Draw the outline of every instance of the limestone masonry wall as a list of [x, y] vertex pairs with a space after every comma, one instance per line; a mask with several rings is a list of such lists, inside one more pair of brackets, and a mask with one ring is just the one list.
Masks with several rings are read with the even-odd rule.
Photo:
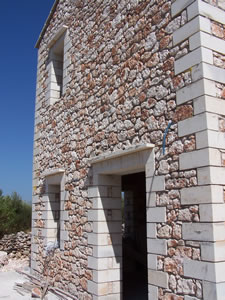
[[[224, 75], [225, 64], [224, 45], [225, 41], [224, 6], [223, 1], [179, 0], [175, 1], [161, 0], [80, 1], [60, 0], [39, 43], [35, 121], [33, 183], [32, 259], [31, 264], [33, 272], [39, 276], [49, 275], [53, 285], [66, 289], [81, 299], [110, 299], [93, 296], [88, 287], [88, 282], [93, 280], [93, 273], [88, 264], [88, 256], [93, 256], [92, 247], [88, 241], [88, 235], [93, 229], [87, 213], [93, 206], [87, 192], [91, 171], [90, 158], [115, 151], [126, 149], [133, 145], [150, 143], [154, 144], [155, 169], [154, 176], [158, 183], [154, 191], [153, 201], [148, 204], [148, 237], [149, 299], [173, 300], [208, 300], [207, 287], [215, 291], [214, 298], [218, 297], [217, 285], [209, 285], [217, 279], [203, 275], [205, 266], [213, 267], [214, 258], [206, 258], [206, 246], [216, 246], [216, 239], [208, 237], [214, 229], [214, 201], [224, 210], [223, 189], [224, 185], [225, 145], [224, 139], [225, 123], [225, 86]], [[47, 224], [49, 207], [46, 199], [46, 170], [64, 170], [64, 188], [61, 192], [61, 248], [57, 250], [45, 269]], [[49, 82], [49, 44], [63, 25], [67, 26], [64, 44], [64, 76], [65, 90], [60, 98], [50, 105], [46, 98]], [[165, 154], [163, 152], [163, 134], [172, 121], [166, 140]], [[196, 266], [203, 271], [199, 276]], [[222, 223], [225, 219], [221, 217], [218, 221]]]
[[2, 239], [0, 239], [0, 251], [8, 252], [7, 253], [9, 258], [17, 258], [17, 259], [30, 257], [31, 247], [31, 233], [19, 232], [15, 234], [4, 235]]

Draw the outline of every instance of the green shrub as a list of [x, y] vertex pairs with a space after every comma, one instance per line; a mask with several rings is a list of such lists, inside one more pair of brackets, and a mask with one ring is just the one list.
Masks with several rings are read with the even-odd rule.
[[10, 196], [6, 195], [5, 197], [0, 189], [0, 238], [5, 234], [16, 233], [14, 232], [30, 230], [31, 224], [31, 205], [23, 201], [21, 197], [15, 192]]

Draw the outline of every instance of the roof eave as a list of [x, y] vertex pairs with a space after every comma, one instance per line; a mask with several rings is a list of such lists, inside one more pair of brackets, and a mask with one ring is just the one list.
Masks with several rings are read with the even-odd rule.
[[40, 45], [42, 39], [46, 31], [52, 17], [55, 11], [58, 4], [59, 0], [55, 0], [54, 4], [53, 5], [46, 21], [44, 25], [37, 41], [35, 45], [35, 49], [36, 48], [38, 49]]

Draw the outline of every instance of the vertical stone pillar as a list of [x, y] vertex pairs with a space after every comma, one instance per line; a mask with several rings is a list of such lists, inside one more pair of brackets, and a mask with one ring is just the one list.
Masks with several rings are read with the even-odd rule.
[[88, 261], [88, 267], [93, 270], [93, 276], [92, 280], [88, 282], [88, 291], [93, 295], [93, 299], [102, 299], [119, 300], [122, 296], [121, 286], [122, 274], [122, 223], [121, 200], [121, 176], [105, 175], [95, 175], [94, 177], [93, 186], [89, 187], [88, 192], [89, 197], [92, 201], [93, 205], [92, 209], [88, 213], [88, 218], [91, 223], [92, 221], [93, 231], [88, 237], [88, 242], [92, 247], [93, 251], [92, 256], [89, 256]]
[[[225, 280], [225, 208], [224, 199], [225, 173], [223, 155], [225, 144], [224, 134], [225, 114], [224, 86], [225, 82], [225, 67], [221, 62], [225, 57], [225, 38], [223, 33], [225, 21], [225, 14], [220, 1], [207, 3], [201, 0], [189, 1], [176, 0], [172, 6], [172, 16], [174, 17], [183, 10], [187, 9], [187, 23], [173, 33], [173, 42], [174, 46], [187, 39], [189, 43], [189, 53], [175, 61], [175, 75], [179, 75], [187, 69], [191, 70], [191, 84], [177, 91], [177, 106], [184, 106], [193, 103], [193, 116], [178, 122], [178, 133], [181, 138], [191, 135], [195, 135], [196, 145], [195, 150], [180, 154], [179, 159], [180, 170], [184, 171], [195, 168], [197, 172], [197, 186], [181, 189], [181, 204], [186, 206], [191, 205], [198, 205], [200, 221], [183, 223], [182, 232], [184, 241], [192, 241], [199, 243], [201, 250], [200, 260], [186, 259], [184, 263], [184, 276], [197, 279], [202, 281], [203, 295], [203, 300], [218, 300], [224, 298]], [[190, 298], [185, 296], [185, 300]]]
[[161, 239], [157, 238], [156, 229], [157, 223], [166, 222], [166, 207], [156, 207], [156, 192], [165, 190], [165, 176], [155, 176], [154, 152], [152, 151], [151, 155], [148, 160], [145, 166], [146, 180], [146, 211], [147, 215], [146, 219], [147, 223], [147, 251], [148, 255], [147, 259], [148, 263], [148, 285], [149, 295], [148, 299], [153, 300], [158, 300], [158, 287], [168, 288], [168, 275], [166, 272], [158, 271], [157, 268], [157, 255], [167, 255], [167, 243], [166, 239]]

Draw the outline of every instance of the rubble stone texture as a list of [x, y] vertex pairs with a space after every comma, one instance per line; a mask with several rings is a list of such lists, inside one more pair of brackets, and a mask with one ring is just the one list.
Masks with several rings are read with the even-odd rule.
[[[80, 299], [104, 299], [90, 291], [90, 284], [96, 281], [87, 257], [95, 257], [94, 248], [88, 239], [95, 225], [89, 218], [88, 211], [95, 205], [88, 194], [89, 181], [93, 174], [90, 158], [126, 149], [135, 145], [154, 144], [154, 177], [164, 184], [163, 189], [155, 188], [155, 203], [149, 206], [150, 214], [157, 209], [158, 215], [154, 214], [155, 220], [148, 220], [149, 238], [151, 245], [147, 253], [156, 255], [157, 263], [149, 269], [149, 299], [172, 300], [222, 299], [221, 288], [225, 279], [222, 269], [225, 261], [225, 240], [224, 229], [225, 214], [223, 190], [225, 174], [224, 168], [225, 92], [225, 24], [224, 1], [180, 0], [150, 0], [89, 1], [58, 0], [37, 43], [38, 51], [37, 89], [35, 121], [33, 182], [32, 261], [32, 272], [39, 276], [49, 276], [51, 284], [69, 291]], [[50, 229], [56, 229], [54, 218], [49, 216], [48, 200], [51, 194], [48, 185], [51, 179], [57, 180], [56, 184], [61, 186], [60, 247], [53, 251], [50, 258], [46, 253], [46, 246]], [[50, 90], [53, 71], [49, 66], [51, 58], [51, 47], [60, 36], [65, 33], [63, 75], [63, 86], [61, 96], [57, 90]], [[119, 299], [112, 281], [104, 291], [105, 299]], [[163, 155], [163, 134], [172, 120], [166, 137], [165, 150]], [[115, 298], [107, 298], [115, 294]]]

